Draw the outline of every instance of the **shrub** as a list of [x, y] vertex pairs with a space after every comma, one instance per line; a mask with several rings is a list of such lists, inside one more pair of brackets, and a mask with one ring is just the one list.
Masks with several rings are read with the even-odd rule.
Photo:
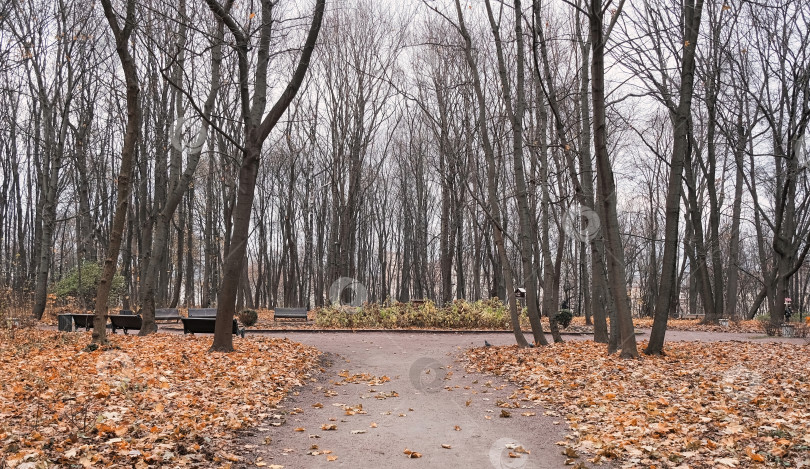
[[494, 329], [499, 330], [508, 329], [510, 325], [508, 309], [497, 298], [472, 302], [457, 300], [440, 308], [430, 301], [421, 304], [401, 303], [386, 305], [371, 303], [359, 308], [330, 305], [317, 309], [315, 321], [318, 327], [327, 328], [373, 328], [396, 329], [412, 328], [461, 329]]
[[258, 312], [254, 310], [250, 309], [245, 309], [240, 312], [238, 316], [240, 322], [246, 327], [250, 327], [256, 324], [258, 317]]
[[[70, 297], [78, 298], [84, 301], [85, 304], [91, 304], [95, 301], [97, 290], [97, 282], [102, 273], [102, 266], [94, 262], [86, 261], [80, 265], [82, 266], [71, 269], [66, 276], [56, 283], [53, 289], [55, 294], [61, 299], [66, 299]], [[109, 298], [109, 304], [117, 304], [124, 290], [124, 277], [117, 272], [113, 278]]]
[[559, 325], [563, 328], [567, 328], [570, 324], [573, 318], [572, 310], [568, 309], [563, 309], [557, 314], [555, 318]]

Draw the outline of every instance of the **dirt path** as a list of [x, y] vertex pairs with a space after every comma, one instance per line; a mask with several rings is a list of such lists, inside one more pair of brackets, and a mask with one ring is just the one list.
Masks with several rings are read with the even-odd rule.
[[[566, 458], [555, 443], [563, 438], [566, 428], [563, 416], [547, 415], [531, 402], [519, 402], [521, 408], [508, 408], [509, 418], [502, 417], [498, 401], [515, 402], [509, 399], [515, 388], [499, 378], [465, 372], [456, 359], [464, 349], [484, 345], [485, 339], [494, 345], [512, 344], [514, 340], [510, 335], [346, 333], [273, 333], [320, 348], [332, 363], [310, 383], [284, 401], [277, 415], [245, 440], [243, 456], [249, 464], [243, 467], [256, 467], [256, 462], [293, 468], [343, 467], [352, 468], [408, 467], [487, 468], [562, 468]], [[421, 454], [421, 458], [410, 458], [402, 453], [406, 448]], [[322, 425], [336, 425], [336, 430], [322, 430]], [[521, 446], [531, 454], [520, 453], [514, 446]], [[328, 462], [330, 456], [338, 458]]]

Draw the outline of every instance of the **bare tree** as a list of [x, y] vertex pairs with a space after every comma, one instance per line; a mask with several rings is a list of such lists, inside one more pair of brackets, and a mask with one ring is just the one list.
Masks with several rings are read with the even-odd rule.
[[130, 51], [130, 39], [136, 25], [135, 12], [135, 0], [127, 0], [123, 26], [119, 22], [118, 16], [113, 9], [110, 0], [101, 0], [105, 16], [115, 39], [116, 49], [123, 70], [126, 87], [127, 118], [126, 129], [122, 151], [122, 158], [117, 183], [117, 197], [115, 211], [109, 241], [105, 255], [103, 272], [98, 281], [92, 339], [94, 343], [107, 343], [106, 330], [108, 299], [113, 277], [115, 273], [124, 230], [130, 197], [131, 177], [139, 135], [141, 113], [139, 99], [140, 90], [138, 80], [136, 63]]
[[230, 248], [227, 252], [218, 299], [216, 331], [211, 351], [233, 351], [231, 323], [235, 312], [237, 291], [244, 264], [253, 201], [262, 145], [295, 96], [305, 77], [320, 29], [325, 7], [325, 0], [317, 0], [309, 31], [295, 70], [285, 88], [269, 112], [265, 115], [268, 88], [267, 69], [270, 58], [269, 50], [273, 23], [273, 8], [277, 5], [269, 0], [262, 0], [261, 7], [256, 69], [252, 101], [250, 95], [250, 63], [248, 54], [252, 40], [230, 14], [234, 0], [230, 0], [224, 6], [215, 0], [205, 0], [210, 9], [228, 28], [235, 41], [233, 47], [238, 57], [238, 79], [244, 140], [241, 146], [242, 159], [239, 171], [239, 183], [238, 196], [234, 212], [234, 225]]

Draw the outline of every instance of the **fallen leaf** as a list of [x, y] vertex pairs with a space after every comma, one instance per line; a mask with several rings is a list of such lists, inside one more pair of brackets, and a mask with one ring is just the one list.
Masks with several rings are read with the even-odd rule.
[[406, 448], [403, 452], [406, 455], [410, 458], [420, 458], [422, 457], [421, 453], [415, 452], [412, 451]]

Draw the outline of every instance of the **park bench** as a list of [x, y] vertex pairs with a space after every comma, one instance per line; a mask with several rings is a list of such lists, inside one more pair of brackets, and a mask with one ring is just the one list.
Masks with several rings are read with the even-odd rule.
[[[190, 317], [186, 318], [181, 318], [183, 325], [183, 330], [184, 334], [209, 333], [214, 333], [215, 329], [216, 319], [208, 317]], [[233, 321], [232, 334], [244, 337], [245, 329], [239, 330], [237, 322], [235, 318]]]
[[188, 317], [190, 318], [194, 317], [199, 318], [216, 318], [217, 314], [217, 308], [188, 308]]
[[276, 308], [274, 311], [274, 321], [281, 319], [303, 319], [304, 321], [308, 321], [307, 310], [306, 308]]
[[73, 314], [69, 315], [72, 317], [76, 329], [84, 327], [87, 332], [93, 327], [93, 322], [94, 314]]
[[176, 308], [160, 308], [155, 310], [155, 321], [171, 321], [178, 322], [181, 318], [180, 314]]
[[140, 330], [142, 326], [142, 318], [140, 315], [128, 314], [120, 314], [116, 315], [108, 315], [111, 323], [112, 333], [115, 334], [117, 329], [123, 329], [125, 336], [128, 332], [128, 330]]
[[680, 314], [679, 319], [703, 319], [705, 315], [701, 314], [697, 314], [684, 313]]

